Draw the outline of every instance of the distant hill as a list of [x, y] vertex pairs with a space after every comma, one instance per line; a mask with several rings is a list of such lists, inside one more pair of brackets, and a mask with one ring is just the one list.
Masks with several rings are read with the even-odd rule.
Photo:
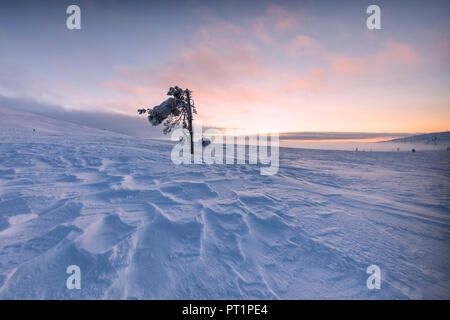
[[393, 139], [392, 140], [384, 141], [382, 142], [408, 143], [432, 145], [438, 146], [450, 144], [450, 131], [445, 131], [447, 132], [443, 132], [424, 134], [411, 136], [409, 137]]
[[[86, 135], [101, 136], [105, 135], [107, 131], [82, 125], [63, 120], [51, 118], [49, 117], [11, 108], [0, 106], [0, 133], [6, 134], [15, 132], [30, 133], [37, 132], [35, 133], [56, 134], [65, 134], [68, 136], [82, 136]], [[114, 132], [108, 131], [107, 135], [122, 136], [124, 135]]]

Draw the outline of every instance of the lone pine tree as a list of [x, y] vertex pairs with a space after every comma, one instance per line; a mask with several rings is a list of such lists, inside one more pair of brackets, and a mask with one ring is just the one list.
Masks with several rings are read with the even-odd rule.
[[192, 92], [188, 89], [183, 90], [177, 86], [170, 88], [166, 95], [172, 96], [159, 105], [152, 108], [137, 109], [139, 114], [143, 114], [147, 113], [149, 122], [154, 126], [156, 126], [163, 123], [164, 128], [163, 133], [166, 134], [172, 131], [173, 128], [179, 125], [188, 130], [190, 135], [190, 146], [191, 154], [194, 154], [193, 133], [192, 125], [193, 119], [193, 114], [197, 114], [196, 108], [192, 99]]

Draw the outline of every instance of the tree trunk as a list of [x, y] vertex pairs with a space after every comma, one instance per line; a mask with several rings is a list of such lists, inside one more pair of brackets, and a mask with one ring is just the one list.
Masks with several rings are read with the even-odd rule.
[[192, 110], [190, 102], [191, 98], [190, 96], [190, 92], [187, 88], [186, 91], [186, 95], [188, 107], [188, 130], [190, 134], [190, 138], [191, 154], [194, 154], [193, 134], [193, 129], [192, 124], [193, 118], [192, 114]]

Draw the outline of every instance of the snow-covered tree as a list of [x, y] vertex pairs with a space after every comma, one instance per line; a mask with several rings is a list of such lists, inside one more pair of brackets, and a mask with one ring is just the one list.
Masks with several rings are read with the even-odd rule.
[[139, 114], [143, 114], [147, 113], [149, 122], [154, 126], [156, 126], [163, 123], [164, 129], [164, 134], [171, 132], [173, 128], [180, 125], [189, 131], [191, 143], [191, 153], [194, 154], [193, 143], [193, 130], [192, 128], [193, 114], [198, 114], [191, 96], [192, 92], [188, 89], [183, 90], [177, 86], [170, 88], [166, 95], [172, 96], [159, 105], [152, 108], [142, 109], [138, 109]]

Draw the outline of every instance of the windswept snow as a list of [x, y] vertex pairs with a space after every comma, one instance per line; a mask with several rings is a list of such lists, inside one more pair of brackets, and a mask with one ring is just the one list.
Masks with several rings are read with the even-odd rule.
[[[273, 176], [262, 176], [256, 165], [174, 165], [170, 159], [171, 143], [143, 140], [2, 108], [0, 115], [0, 298], [55, 299], [62, 298], [103, 299], [252, 299], [349, 298], [353, 299], [416, 298], [450, 298], [449, 240], [450, 222], [450, 151], [402, 152], [358, 152], [293, 149], [281, 148], [279, 173]], [[81, 270], [81, 290], [66, 289], [66, 270], [69, 265], [78, 265]], [[382, 268], [381, 290], [368, 290], [366, 268], [374, 264]]]

